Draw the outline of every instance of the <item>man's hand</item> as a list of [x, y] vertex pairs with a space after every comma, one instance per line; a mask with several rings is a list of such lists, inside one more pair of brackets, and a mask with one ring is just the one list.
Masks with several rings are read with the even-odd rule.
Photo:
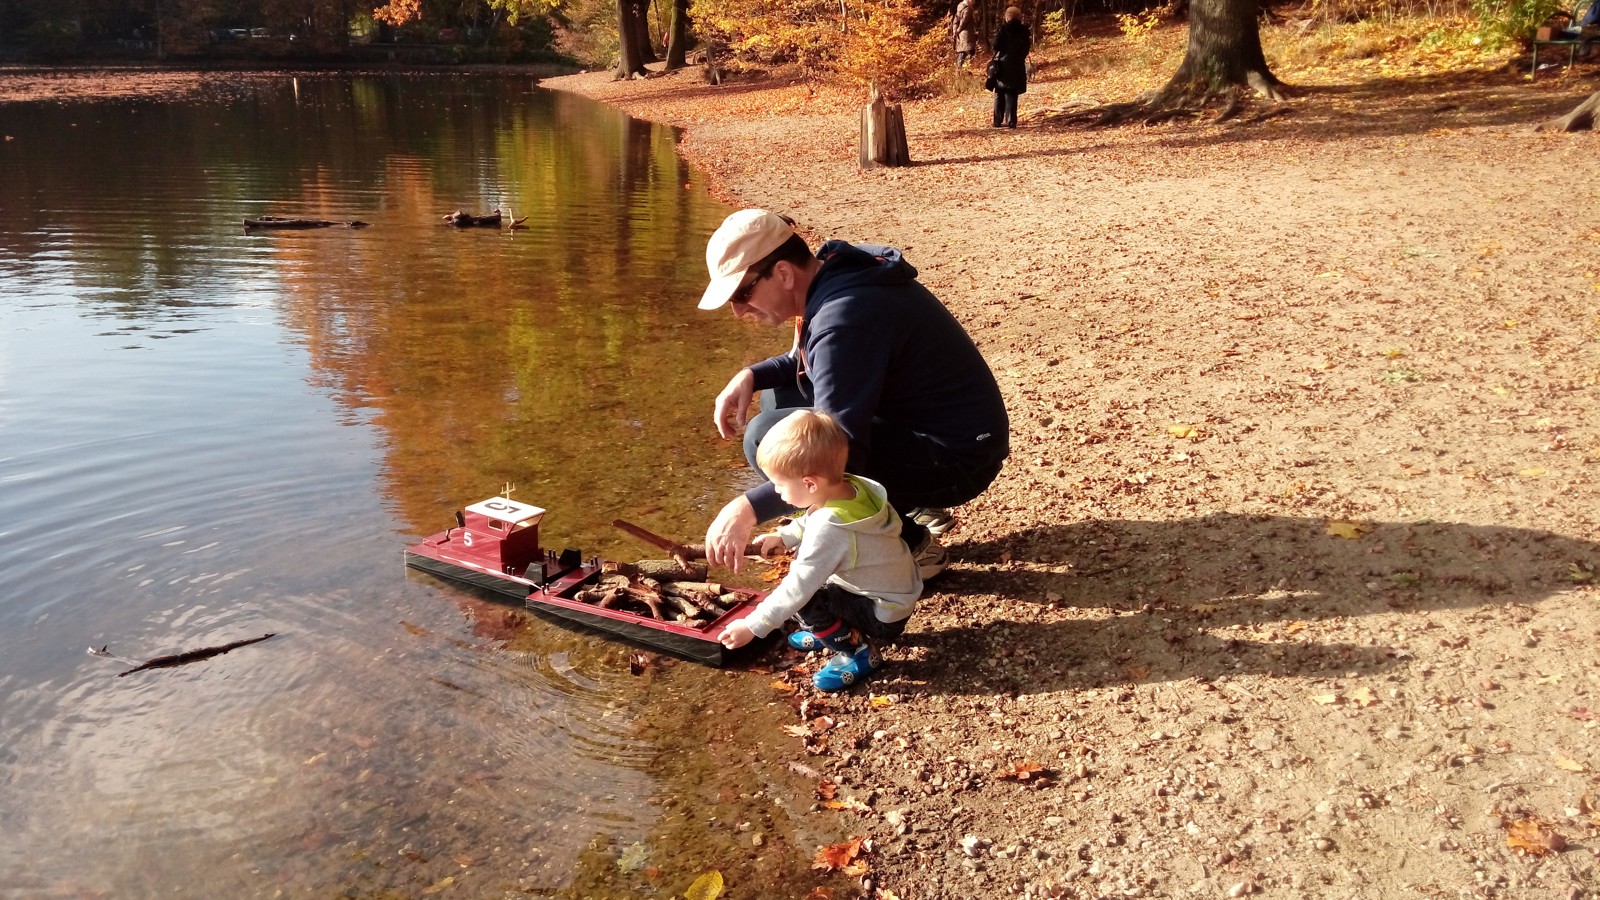
[[754, 542], [754, 546], [761, 557], [769, 557], [787, 548], [782, 536], [776, 532], [771, 532], [757, 537]]
[[754, 397], [754, 374], [749, 368], [742, 368], [729, 382], [716, 398], [714, 409], [714, 421], [720, 436], [726, 440], [741, 433], [748, 421], [750, 408]]
[[723, 507], [707, 531], [705, 546], [708, 566], [726, 566], [737, 572], [741, 570], [745, 552], [752, 531], [757, 523], [755, 512], [746, 498], [740, 495]]
[[739, 619], [727, 624], [717, 639], [722, 645], [729, 649], [736, 649], [745, 645], [754, 639], [754, 634], [744, 619]]

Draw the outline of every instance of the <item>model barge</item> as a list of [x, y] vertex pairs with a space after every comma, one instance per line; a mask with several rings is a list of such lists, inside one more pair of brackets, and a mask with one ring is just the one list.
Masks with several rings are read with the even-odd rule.
[[430, 536], [405, 550], [406, 565], [440, 577], [517, 600], [528, 608], [701, 663], [722, 666], [728, 652], [716, 639], [726, 624], [747, 614], [762, 596], [755, 592], [730, 587], [721, 597], [733, 597], [731, 603], [708, 605], [709, 621], [680, 615], [667, 619], [652, 605], [651, 614], [641, 614], [584, 599], [606, 576], [609, 566], [596, 557], [583, 558], [579, 550], [567, 548], [558, 553], [541, 547], [538, 531], [545, 509], [503, 497], [494, 497], [466, 507], [456, 514], [456, 526]]

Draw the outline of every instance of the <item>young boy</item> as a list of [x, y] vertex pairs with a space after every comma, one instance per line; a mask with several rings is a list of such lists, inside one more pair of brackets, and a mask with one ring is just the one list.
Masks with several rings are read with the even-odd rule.
[[756, 540], [762, 555], [769, 555], [781, 547], [798, 548], [787, 575], [752, 613], [725, 626], [718, 640], [731, 650], [778, 629], [784, 620], [794, 618], [803, 630], [789, 635], [788, 644], [798, 649], [831, 649], [837, 654], [813, 677], [817, 689], [837, 692], [868, 676], [882, 664], [873, 642], [899, 637], [924, 586], [914, 557], [900, 536], [901, 520], [889, 504], [884, 488], [872, 480], [844, 473], [849, 439], [837, 422], [828, 414], [803, 408], [774, 425], [757, 448], [757, 462], [786, 504], [805, 512], [787, 525]]

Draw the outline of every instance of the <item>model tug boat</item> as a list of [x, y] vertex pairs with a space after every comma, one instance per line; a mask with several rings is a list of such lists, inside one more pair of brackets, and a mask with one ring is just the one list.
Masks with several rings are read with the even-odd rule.
[[528, 607], [685, 658], [716, 666], [724, 665], [726, 650], [716, 639], [727, 623], [746, 614], [761, 597], [758, 593], [702, 581], [672, 581], [663, 573], [643, 578], [633, 565], [583, 558], [579, 550], [568, 548], [558, 553], [542, 548], [537, 530], [546, 510], [501, 496], [470, 505], [456, 514], [457, 526], [428, 537], [405, 550], [405, 564], [440, 577], [513, 598]]

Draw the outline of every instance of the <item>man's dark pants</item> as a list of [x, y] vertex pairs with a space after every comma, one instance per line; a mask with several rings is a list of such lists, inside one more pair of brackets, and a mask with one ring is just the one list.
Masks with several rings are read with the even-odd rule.
[[[902, 522], [902, 538], [915, 551], [927, 536], [927, 529], [907, 515], [911, 510], [920, 507], [952, 507], [970, 501], [983, 492], [998, 474], [1001, 463], [976, 468], [960, 460], [946, 448], [923, 435], [875, 418], [871, 440], [871, 455], [865, 471], [852, 473], [869, 478], [883, 485]], [[756, 462], [756, 451], [760, 441], [777, 422], [803, 407], [778, 405], [805, 399], [798, 391], [763, 391], [762, 412], [748, 422], [744, 437], [744, 450], [751, 469], [762, 472]]]

